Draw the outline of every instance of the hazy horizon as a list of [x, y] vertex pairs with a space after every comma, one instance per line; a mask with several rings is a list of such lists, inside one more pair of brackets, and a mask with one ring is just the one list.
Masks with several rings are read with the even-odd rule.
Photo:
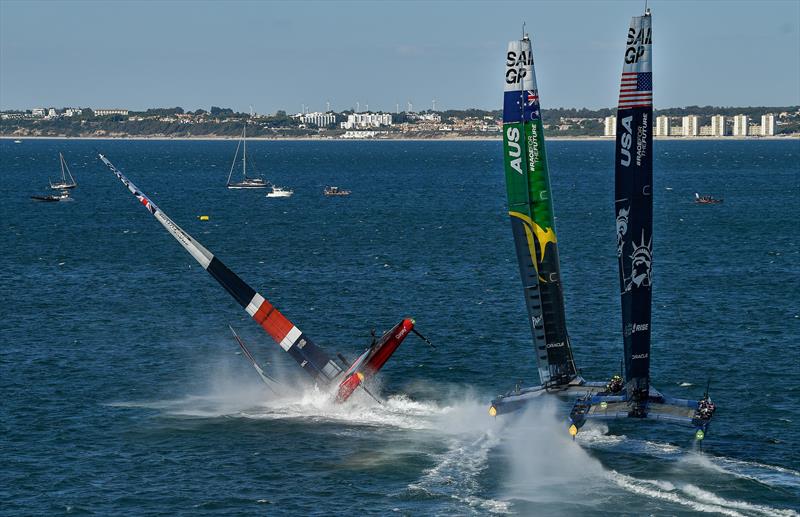
[[[629, 17], [641, 14], [645, 2], [408, 3], [312, 2], [283, 3], [89, 2], [0, 2], [0, 109], [29, 109], [37, 106], [143, 109], [179, 106], [190, 112], [213, 105], [241, 112], [273, 113], [280, 109], [295, 114], [305, 105], [312, 111], [345, 110], [359, 106], [361, 111], [403, 111], [411, 100], [414, 112], [430, 109], [435, 98], [437, 110], [478, 108], [487, 110], [500, 109], [506, 41], [520, 37], [524, 20], [532, 39], [543, 108], [614, 108]], [[759, 2], [756, 10], [750, 2], [695, 2], [653, 0], [655, 109], [695, 106], [800, 106], [800, 2], [783, 1]]]

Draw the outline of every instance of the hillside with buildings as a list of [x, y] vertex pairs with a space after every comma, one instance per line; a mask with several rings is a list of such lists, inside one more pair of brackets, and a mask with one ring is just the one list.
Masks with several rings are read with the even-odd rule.
[[[299, 138], [384, 139], [499, 138], [502, 125], [502, 111], [472, 109], [464, 110], [375, 112], [354, 110], [317, 112], [306, 110], [291, 115], [281, 110], [273, 114], [243, 113], [215, 106], [208, 110], [185, 111], [181, 108], [156, 108], [140, 111], [117, 108], [34, 108], [27, 110], [9, 110], [0, 112], [0, 137], [67, 137], [224, 138], [239, 136], [243, 123], [248, 125], [248, 136], [259, 138]], [[709, 137], [768, 137], [800, 134], [800, 106], [727, 108], [693, 106], [658, 110], [655, 114], [656, 137], [679, 137], [686, 138]], [[611, 108], [598, 110], [556, 108], [542, 111], [543, 123], [549, 137], [614, 137], [616, 129], [616, 110]]]

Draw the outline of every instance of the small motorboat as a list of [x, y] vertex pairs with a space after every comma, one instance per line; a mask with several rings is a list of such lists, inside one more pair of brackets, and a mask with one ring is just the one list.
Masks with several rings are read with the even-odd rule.
[[62, 190], [59, 194], [47, 195], [34, 195], [30, 198], [36, 201], [47, 202], [72, 201], [68, 190]]
[[324, 190], [324, 196], [347, 196], [351, 194], [351, 191], [342, 189], [336, 186], [326, 186]]
[[293, 191], [289, 189], [284, 189], [284, 188], [273, 185], [271, 192], [267, 193], [265, 197], [270, 198], [283, 198], [292, 196]]
[[699, 193], [695, 193], [695, 204], [717, 204], [722, 203], [725, 199], [718, 199], [708, 195], [699, 195]]

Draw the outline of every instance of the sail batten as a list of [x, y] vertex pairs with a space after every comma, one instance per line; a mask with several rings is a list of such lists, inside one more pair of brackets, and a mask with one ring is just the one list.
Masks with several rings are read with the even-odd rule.
[[627, 35], [617, 115], [615, 158], [615, 212], [624, 351], [626, 386], [628, 400], [641, 405], [647, 400], [650, 380], [651, 317], [652, 295], [652, 254], [653, 202], [652, 197], [653, 163], [652, 153], [653, 119], [652, 35], [651, 16], [647, 13], [643, 16], [633, 17]]
[[521, 40], [510, 41], [506, 55], [506, 64], [503, 121], [504, 160], [509, 212], [526, 306], [528, 314], [540, 378], [542, 385], [567, 384], [576, 374], [566, 324], [550, 186], [531, 43], [527, 36]]

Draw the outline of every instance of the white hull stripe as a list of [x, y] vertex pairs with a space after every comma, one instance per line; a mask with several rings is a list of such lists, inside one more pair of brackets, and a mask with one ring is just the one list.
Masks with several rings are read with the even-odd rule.
[[265, 299], [258, 293], [256, 293], [251, 300], [246, 308], [247, 313], [252, 317], [254, 317], [256, 313], [261, 306]]
[[299, 338], [301, 336], [301, 332], [298, 328], [293, 326], [291, 330], [287, 334], [284, 338], [279, 344], [285, 351], [289, 350]]

